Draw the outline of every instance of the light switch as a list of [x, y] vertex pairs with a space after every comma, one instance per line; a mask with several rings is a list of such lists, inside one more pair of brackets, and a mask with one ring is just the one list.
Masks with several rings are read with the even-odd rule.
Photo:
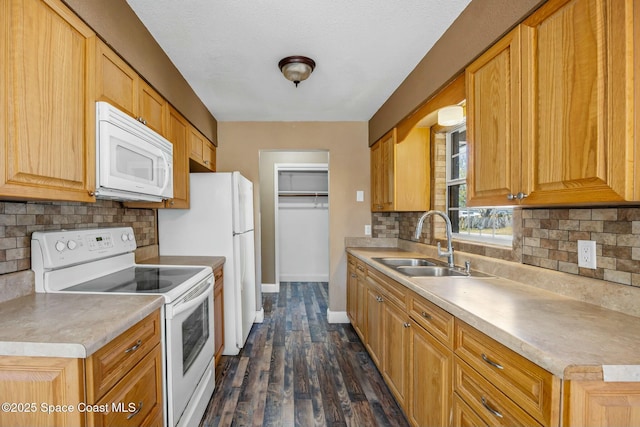
[[359, 202], [363, 202], [364, 200], [364, 191], [360, 190], [356, 191], [356, 201]]

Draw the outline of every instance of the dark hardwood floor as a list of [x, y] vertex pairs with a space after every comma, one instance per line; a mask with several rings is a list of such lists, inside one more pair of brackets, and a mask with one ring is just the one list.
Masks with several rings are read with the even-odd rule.
[[238, 356], [223, 356], [216, 370], [216, 388], [200, 426], [408, 426], [406, 420], [354, 330], [349, 324], [329, 324], [326, 320], [328, 292], [326, 283], [281, 283], [279, 294], [263, 294], [263, 303], [265, 314], [264, 323], [254, 325], [245, 346]]

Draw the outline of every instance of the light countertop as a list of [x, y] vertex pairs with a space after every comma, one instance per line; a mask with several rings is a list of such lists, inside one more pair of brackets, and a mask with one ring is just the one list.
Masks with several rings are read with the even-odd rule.
[[54, 293], [50, 294], [36, 293], [0, 303], [0, 356], [32, 356], [86, 358], [164, 304], [164, 297], [156, 295], [112, 295], [76, 294]]
[[640, 318], [567, 297], [542, 289], [499, 277], [483, 278], [438, 277], [430, 278], [411, 278], [373, 260], [373, 257], [413, 256], [424, 257], [424, 254], [409, 252], [393, 248], [347, 248], [348, 252], [378, 270], [467, 323], [559, 377], [569, 379], [571, 375], [583, 372], [603, 371], [605, 380], [627, 380], [640, 381]]
[[137, 261], [137, 263], [142, 264], [174, 265], [198, 265], [209, 266], [214, 270], [224, 264], [225, 260], [225, 256], [156, 256], [154, 257]]

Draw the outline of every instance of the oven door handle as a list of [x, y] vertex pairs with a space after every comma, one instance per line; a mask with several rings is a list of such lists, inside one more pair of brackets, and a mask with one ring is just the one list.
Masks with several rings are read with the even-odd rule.
[[212, 294], [213, 282], [213, 278], [211, 277], [207, 279], [207, 286], [205, 286], [196, 294], [191, 296], [187, 299], [181, 301], [174, 305], [170, 304], [166, 306], [166, 318], [171, 319], [175, 318], [180, 314], [200, 304], [205, 300]]

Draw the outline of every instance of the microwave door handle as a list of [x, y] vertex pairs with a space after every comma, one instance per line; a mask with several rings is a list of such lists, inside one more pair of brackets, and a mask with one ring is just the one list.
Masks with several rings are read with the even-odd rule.
[[172, 319], [176, 317], [180, 314], [200, 304], [209, 297], [212, 291], [213, 283], [213, 279], [207, 279], [207, 286], [200, 291], [197, 295], [193, 296], [188, 300], [177, 304], [172, 306], [168, 305], [166, 308], [166, 316], [168, 319]]
[[165, 176], [164, 185], [163, 183], [162, 191], [164, 191], [167, 187], [169, 183], [170, 179], [170, 174], [172, 174], [172, 166], [170, 162], [168, 160], [165, 154], [166, 153], [160, 153], [162, 154], [162, 158], [165, 163], [166, 167], [166, 169], [168, 172]]

